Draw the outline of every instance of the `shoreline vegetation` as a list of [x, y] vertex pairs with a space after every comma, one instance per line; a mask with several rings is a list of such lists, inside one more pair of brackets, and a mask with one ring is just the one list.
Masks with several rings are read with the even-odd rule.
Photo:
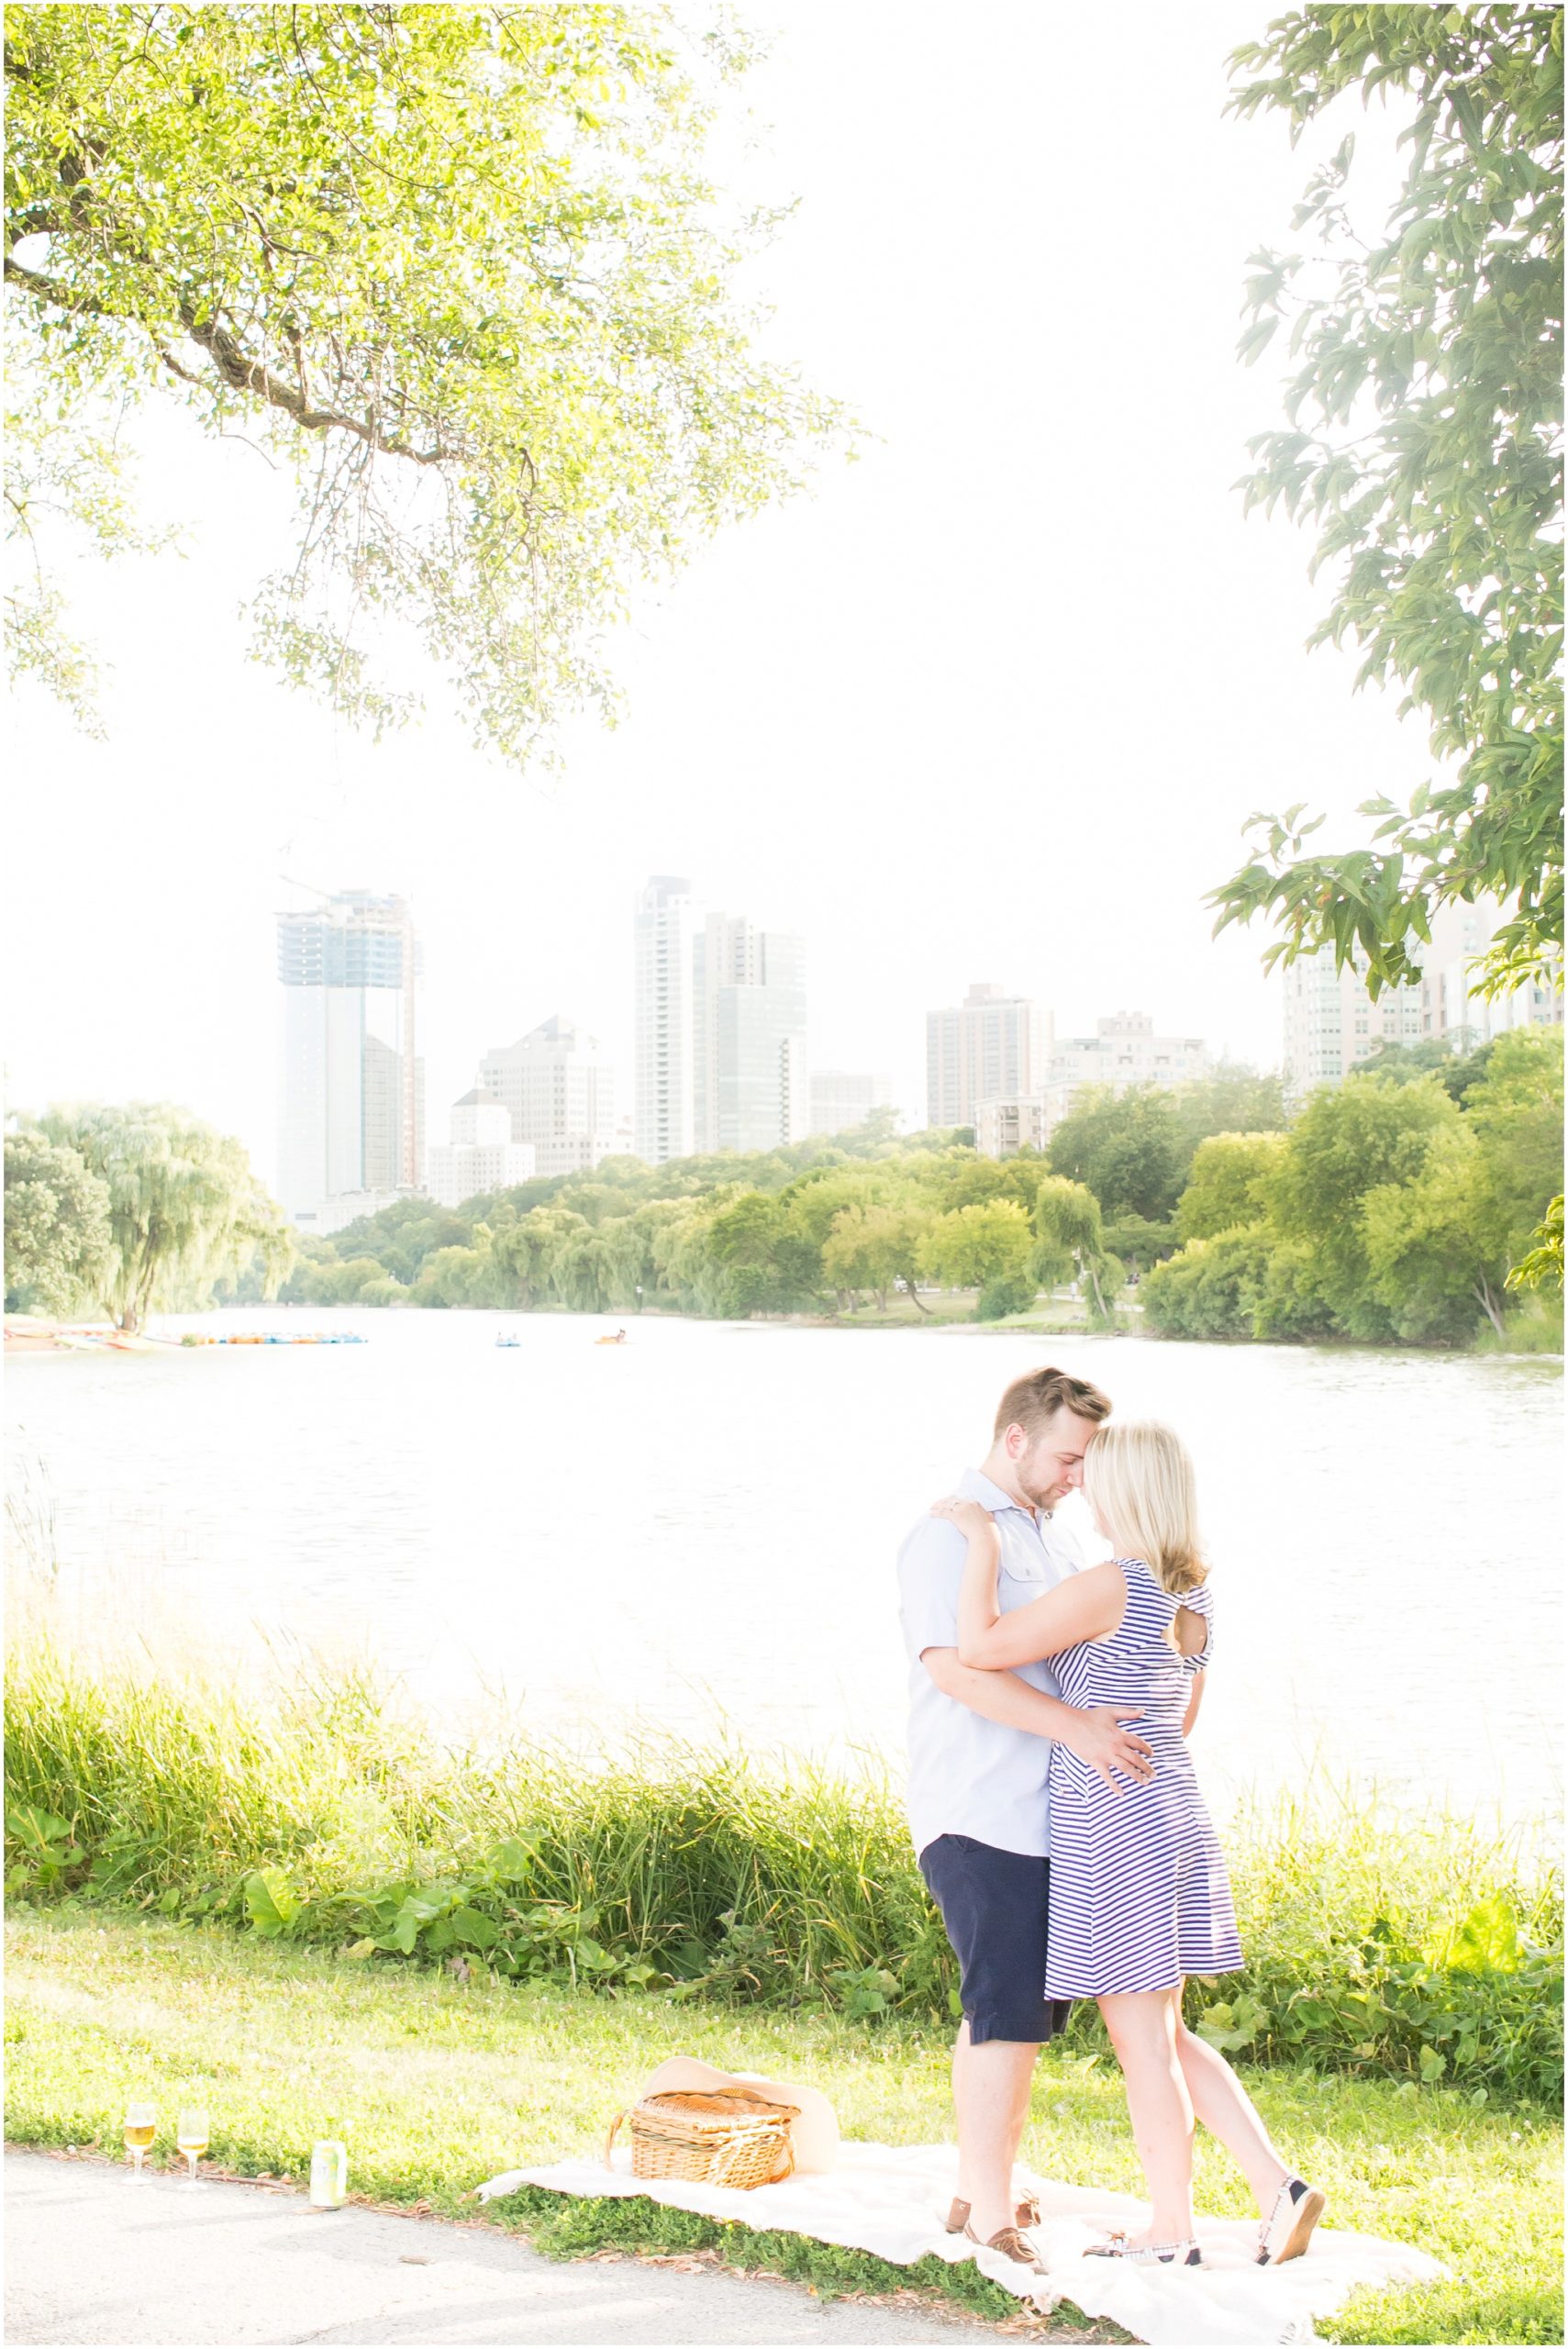
[[55, 1113], [6, 1137], [7, 1311], [65, 1318], [107, 1305], [129, 1330], [150, 1313], [277, 1300], [289, 1304], [773, 1319], [841, 1327], [945, 1326], [956, 1319], [1047, 1336], [1140, 1330], [1156, 1338], [1562, 1352], [1561, 1251], [1548, 1226], [1562, 1163], [1562, 1041], [1560, 1030], [1512, 1030], [1467, 1055], [1436, 1045], [1391, 1048], [1287, 1117], [1278, 1079], [1232, 1068], [1184, 1086], [1084, 1087], [1046, 1148], [995, 1161], [977, 1152], [968, 1128], [900, 1136], [888, 1111], [856, 1130], [763, 1152], [680, 1159], [654, 1168], [627, 1156], [446, 1207], [413, 1193], [327, 1237], [290, 1231], [226, 1141], [166, 1107]]
[[[811, 2079], [830, 2096], [848, 2134], [898, 2144], [948, 2140], [953, 1968], [884, 1779], [846, 1780], [806, 1760], [661, 1742], [588, 1760], [499, 1719], [454, 1740], [370, 1677], [318, 1666], [248, 1684], [233, 1670], [77, 1656], [52, 1639], [36, 1593], [16, 1641], [6, 1684], [7, 2133], [12, 2143], [114, 2156], [127, 2098], [207, 2104], [219, 2171], [302, 2182], [315, 2137], [343, 2138], [358, 2197], [473, 2221], [473, 2187], [499, 2170], [599, 2148], [608, 2119], [671, 2053]], [[1235, 1820], [1227, 1835], [1248, 1963], [1241, 1976], [1189, 1986], [1189, 2021], [1241, 2065], [1268, 2122], [1329, 2191], [1333, 2223], [1419, 2243], [1450, 2267], [1444, 2283], [1355, 2297], [1321, 2332], [1356, 2343], [1544, 2343], [1561, 2340], [1562, 1875], [1553, 1844], [1434, 1816], [1379, 1816], [1351, 1788]], [[562, 2259], [608, 2252], [697, 2257], [797, 2278], [817, 2293], [919, 2294], [1019, 2330], [1017, 2304], [971, 2267], [927, 2260], [911, 2271], [789, 2235], [760, 2235], [647, 2202], [578, 2200], [528, 2188], [482, 2214]], [[1088, 2008], [1041, 2063], [1021, 2157], [1044, 2175], [1141, 2191], [1115, 2062]], [[1214, 2211], [1244, 2211], [1246, 2188], [1219, 2149], [1199, 2139], [1199, 2197]], [[1065, 2308], [1051, 2322], [1054, 2339], [1121, 2339]]]
[[[923, 1310], [895, 1297], [884, 1312], [871, 1307], [847, 1314], [799, 1311], [746, 1318], [781, 1329], [877, 1332], [919, 1330], [981, 1339], [991, 1337], [1156, 1339], [1134, 1291], [1119, 1300], [1114, 1322], [1100, 1322], [1071, 1295], [1041, 1298], [1033, 1308], [983, 1321], [974, 1316], [975, 1292], [955, 1291], [928, 1300]], [[110, 1321], [55, 1323], [45, 1317], [6, 1315], [4, 1351], [8, 1354], [102, 1355], [106, 1353], [156, 1354], [192, 1351], [215, 1342], [184, 1333], [170, 1336], [152, 1328], [129, 1337]], [[1560, 1361], [1564, 1353], [1563, 1315], [1560, 1300], [1529, 1297], [1509, 1314], [1501, 1335], [1485, 1327], [1462, 1351], [1473, 1356]], [[528, 1308], [526, 1318], [582, 1319], [600, 1326], [609, 1319], [633, 1330], [638, 1320], [712, 1320], [716, 1318], [660, 1303], [625, 1312], [544, 1303]], [[400, 1309], [363, 1300], [314, 1308], [296, 1299], [232, 1301], [206, 1310], [270, 1312], [280, 1302], [300, 1317], [301, 1333], [289, 1341], [305, 1344], [312, 1310], [345, 1317]], [[1429, 1354], [1434, 1349], [1334, 1336], [1311, 1341], [1316, 1353]], [[1242, 1345], [1267, 1341], [1219, 1335], [1200, 1340], [1162, 1337], [1160, 1342]], [[466, 1305], [444, 1308], [454, 1313], [494, 1313], [510, 1308]]]
[[[158, 1918], [224, 1923], [261, 1940], [328, 1950], [361, 1966], [484, 1973], [497, 1981], [845, 2018], [874, 2031], [891, 2020], [949, 2029], [957, 2006], [952, 1958], [915, 1867], [895, 1788], [876, 1775], [849, 1779], [811, 1760], [659, 1740], [590, 1760], [502, 1718], [454, 1742], [370, 1675], [319, 1665], [247, 1685], [235, 1674], [83, 1659], [55, 1643], [44, 1624], [18, 1636], [6, 1678], [6, 1893], [14, 1902], [135, 1902]], [[1318, 1810], [1284, 1801], [1242, 1815], [1227, 1834], [1247, 1965], [1241, 1976], [1189, 1986], [1188, 2021], [1240, 2060], [1457, 2089], [1478, 2109], [1562, 2098], [1562, 1885], [1555, 1853], [1449, 1818], [1367, 1815], [1365, 1790], [1342, 1789]], [[1070, 2048], [1098, 2044], [1095, 2017], [1075, 2018]]]

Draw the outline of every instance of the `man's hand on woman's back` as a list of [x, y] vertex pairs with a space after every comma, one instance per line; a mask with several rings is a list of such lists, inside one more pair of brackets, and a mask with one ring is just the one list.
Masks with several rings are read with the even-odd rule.
[[1141, 1719], [1141, 1709], [1105, 1705], [1088, 1709], [1067, 1709], [1071, 1728], [1057, 1727], [1053, 1735], [1096, 1773], [1118, 1795], [1125, 1791], [1112, 1776], [1113, 1769], [1140, 1783], [1151, 1783], [1155, 1776], [1151, 1747], [1124, 1724]]

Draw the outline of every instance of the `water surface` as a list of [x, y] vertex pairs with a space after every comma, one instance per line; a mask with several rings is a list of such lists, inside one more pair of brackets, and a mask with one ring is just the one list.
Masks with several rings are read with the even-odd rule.
[[[373, 1653], [455, 1719], [481, 1688], [504, 1694], [542, 1728], [647, 1725], [702, 1733], [722, 1714], [755, 1742], [833, 1752], [900, 1746], [904, 1677], [892, 1562], [906, 1525], [984, 1450], [995, 1399], [1010, 1377], [1049, 1357], [1040, 1341], [969, 1331], [851, 1331], [641, 1319], [619, 1350], [593, 1343], [603, 1324], [576, 1317], [281, 1309], [162, 1320], [161, 1329], [358, 1327], [371, 1341], [356, 1348], [206, 1348], [150, 1357], [12, 1357], [7, 1393], [19, 1546], [57, 1555], [61, 1606], [77, 1620], [227, 1642], [283, 1639]], [[1351, 1773], [1410, 1805], [1438, 1801], [1526, 1818], [1560, 1808], [1559, 1364], [1536, 1361], [1084, 1339], [1052, 1344], [1049, 1356], [1106, 1386], [1120, 1410], [1171, 1419], [1195, 1449], [1216, 1575], [1218, 1653], [1201, 1727], [1201, 1767], [1216, 1794]]]

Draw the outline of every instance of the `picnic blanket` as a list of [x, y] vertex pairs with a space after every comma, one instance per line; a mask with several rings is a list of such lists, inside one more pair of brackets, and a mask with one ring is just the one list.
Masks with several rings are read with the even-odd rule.
[[1409, 2246], [1339, 2230], [1319, 2227], [1306, 2257], [1273, 2267], [1255, 2266], [1256, 2218], [1197, 2221], [1207, 2266], [1200, 2269], [1147, 2268], [1084, 2254], [1112, 2226], [1138, 2228], [1147, 2221], [1147, 2206], [1129, 2197], [1016, 2172], [1021, 2188], [1039, 2195], [1042, 2223], [1030, 2232], [1046, 2268], [1044, 2277], [943, 2230], [955, 2183], [957, 2154], [951, 2144], [894, 2148], [868, 2142], [843, 2142], [833, 2167], [747, 2191], [631, 2176], [629, 2151], [617, 2149], [613, 2166], [585, 2157], [503, 2173], [476, 2189], [482, 2201], [506, 2196], [526, 2184], [583, 2198], [639, 2196], [762, 2231], [792, 2232], [909, 2266], [929, 2254], [954, 2263], [970, 2258], [1003, 2288], [1048, 2310], [1067, 2299], [1092, 2317], [1106, 2317], [1150, 2344], [1248, 2344], [1312, 2341], [1315, 2318], [1336, 2312], [1355, 2289], [1440, 2279], [1446, 2272], [1437, 2260]]

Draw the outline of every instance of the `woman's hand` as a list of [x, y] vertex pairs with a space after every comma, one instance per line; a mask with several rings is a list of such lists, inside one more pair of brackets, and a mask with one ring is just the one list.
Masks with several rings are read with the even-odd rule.
[[950, 1496], [933, 1504], [929, 1513], [953, 1523], [967, 1540], [988, 1537], [999, 1544], [993, 1516], [983, 1505], [971, 1499]]

